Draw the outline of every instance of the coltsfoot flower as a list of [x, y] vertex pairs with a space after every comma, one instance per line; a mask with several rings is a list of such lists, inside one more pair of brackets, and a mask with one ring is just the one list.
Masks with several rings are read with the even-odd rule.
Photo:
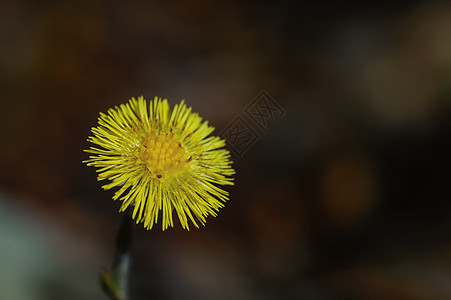
[[157, 222], [161, 210], [162, 230], [173, 225], [173, 210], [175, 210], [182, 227], [189, 230], [188, 219], [198, 228], [198, 222], [204, 226], [208, 215], [216, 216], [218, 211], [228, 199], [228, 193], [217, 186], [234, 184], [232, 176], [235, 172], [231, 165], [229, 150], [224, 149], [225, 141], [218, 137], [210, 135], [214, 129], [196, 113], [192, 112], [183, 101], [171, 110], [166, 99], [162, 100], [157, 97], [147, 105], [147, 101], [142, 97], [132, 98], [128, 103], [109, 109], [108, 114], [100, 113], [97, 127], [92, 128], [93, 136], [88, 137], [88, 141], [101, 147], [90, 147], [86, 152], [93, 154], [85, 163], [98, 168], [98, 180], [110, 180], [102, 188], [106, 190], [113, 188], [117, 189], [113, 197], [122, 201], [120, 210], [133, 209], [132, 217], [138, 223], [143, 222], [146, 229], [151, 229]]

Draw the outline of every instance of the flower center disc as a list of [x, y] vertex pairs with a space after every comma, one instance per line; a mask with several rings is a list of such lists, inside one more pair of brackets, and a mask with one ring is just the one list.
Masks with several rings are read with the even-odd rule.
[[145, 165], [152, 175], [159, 179], [163, 177], [168, 177], [173, 176], [183, 171], [186, 165], [192, 158], [187, 158], [185, 151], [180, 142], [175, 139], [173, 134], [152, 134], [144, 140], [141, 146], [138, 157], [140, 162]]

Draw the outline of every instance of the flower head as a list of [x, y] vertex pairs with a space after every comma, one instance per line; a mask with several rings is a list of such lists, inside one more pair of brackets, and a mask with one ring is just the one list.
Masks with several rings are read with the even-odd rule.
[[101, 147], [90, 147], [86, 152], [93, 154], [85, 162], [89, 166], [98, 167], [98, 180], [110, 180], [102, 187], [106, 190], [113, 188], [117, 189], [113, 197], [122, 201], [121, 212], [129, 207], [134, 210], [132, 216], [136, 223], [143, 222], [146, 229], [151, 229], [157, 221], [161, 210], [162, 230], [173, 225], [173, 210], [175, 209], [182, 227], [189, 230], [188, 219], [198, 228], [197, 221], [204, 226], [208, 215], [216, 216], [218, 210], [228, 198], [228, 193], [217, 185], [234, 185], [231, 177], [235, 172], [231, 165], [229, 150], [224, 149], [225, 141], [218, 137], [210, 135], [214, 129], [196, 113], [192, 112], [183, 101], [171, 110], [166, 99], [162, 100], [156, 97], [147, 107], [147, 102], [142, 96], [137, 99], [132, 98], [128, 103], [109, 109], [108, 114], [100, 113], [97, 127], [92, 128], [93, 136], [88, 137], [88, 141]]

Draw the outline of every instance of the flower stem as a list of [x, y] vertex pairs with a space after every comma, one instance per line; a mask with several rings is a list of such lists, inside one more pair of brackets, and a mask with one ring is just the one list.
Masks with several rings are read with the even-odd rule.
[[102, 287], [105, 293], [113, 300], [128, 300], [128, 282], [131, 258], [130, 257], [130, 251], [133, 234], [133, 224], [131, 214], [131, 209], [125, 210], [125, 212], [116, 236], [116, 252], [111, 270], [103, 269], [100, 272], [100, 278]]

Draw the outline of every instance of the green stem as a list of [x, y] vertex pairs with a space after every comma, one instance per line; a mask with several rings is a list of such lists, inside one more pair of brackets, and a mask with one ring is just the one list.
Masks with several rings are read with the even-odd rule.
[[130, 208], [125, 212], [116, 236], [116, 252], [111, 270], [103, 269], [100, 272], [100, 278], [102, 287], [105, 293], [113, 300], [128, 300], [128, 282], [131, 258], [129, 254], [133, 235], [132, 233], [133, 225]]

